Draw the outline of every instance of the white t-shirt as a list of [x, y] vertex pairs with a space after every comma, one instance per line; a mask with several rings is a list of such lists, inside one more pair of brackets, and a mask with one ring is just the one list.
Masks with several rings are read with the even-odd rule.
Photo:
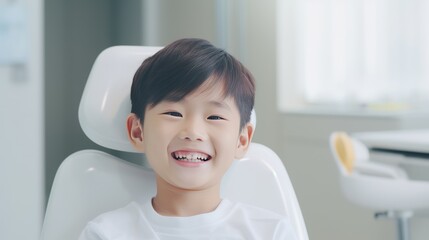
[[162, 240], [219, 239], [247, 239], [245, 240], [258, 239], [265, 240], [270, 239], [293, 240], [297, 239], [295, 232], [288, 218], [267, 210], [252, 206], [223, 199], [220, 204], [213, 212], [187, 217], [172, 217], [159, 215], [153, 208], [151, 201], [141, 204], [133, 202], [124, 207], [101, 215], [89, 222], [81, 234], [79, 240], [141, 240], [151, 239]]

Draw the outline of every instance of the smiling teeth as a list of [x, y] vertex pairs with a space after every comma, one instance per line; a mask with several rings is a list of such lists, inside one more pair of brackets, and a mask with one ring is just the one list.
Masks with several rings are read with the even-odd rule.
[[175, 159], [180, 161], [195, 162], [200, 162], [207, 161], [209, 158], [209, 156], [205, 154], [199, 153], [191, 153], [175, 152], [173, 155]]

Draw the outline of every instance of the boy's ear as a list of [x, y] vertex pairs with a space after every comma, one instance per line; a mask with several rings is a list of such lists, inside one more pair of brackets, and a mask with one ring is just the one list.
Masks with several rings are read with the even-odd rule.
[[144, 152], [143, 137], [143, 127], [139, 118], [133, 113], [132, 113], [128, 115], [126, 123], [127, 127], [128, 139], [129, 137], [130, 142], [136, 150], [139, 150], [140, 152]]
[[236, 150], [235, 158], [238, 159], [244, 157], [245, 153], [246, 153], [252, 139], [254, 131], [254, 127], [251, 123], [247, 123], [245, 127], [242, 130], [239, 136], [238, 142], [238, 146]]

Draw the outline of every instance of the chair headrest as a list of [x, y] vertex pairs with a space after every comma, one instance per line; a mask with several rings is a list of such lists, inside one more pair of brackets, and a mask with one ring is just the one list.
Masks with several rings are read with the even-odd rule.
[[[129, 152], [136, 152], [129, 142], [126, 127], [126, 119], [131, 110], [130, 91], [134, 74], [143, 61], [154, 54], [162, 48], [160, 47], [134, 46], [115, 46], [106, 49], [99, 54], [95, 61], [88, 78], [79, 106], [79, 122], [85, 134], [94, 142], [104, 147], [111, 149]], [[256, 126], [256, 115], [252, 110], [251, 122]]]
[[132, 146], [129, 142], [126, 130], [126, 119], [131, 110], [130, 92], [133, 76], [143, 61], [161, 49], [160, 47], [120, 46], [114, 46], [106, 49], [99, 54], [95, 61], [88, 78], [81, 100], [79, 108], [79, 118], [80, 124], [85, 134], [94, 142], [102, 146], [112, 149], [130, 152], [135, 152]]

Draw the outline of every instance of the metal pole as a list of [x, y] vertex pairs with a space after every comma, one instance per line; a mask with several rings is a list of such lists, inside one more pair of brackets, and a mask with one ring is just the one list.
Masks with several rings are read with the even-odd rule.
[[409, 217], [407, 216], [400, 215], [397, 219], [397, 230], [398, 240], [410, 240], [409, 222], [408, 223]]

